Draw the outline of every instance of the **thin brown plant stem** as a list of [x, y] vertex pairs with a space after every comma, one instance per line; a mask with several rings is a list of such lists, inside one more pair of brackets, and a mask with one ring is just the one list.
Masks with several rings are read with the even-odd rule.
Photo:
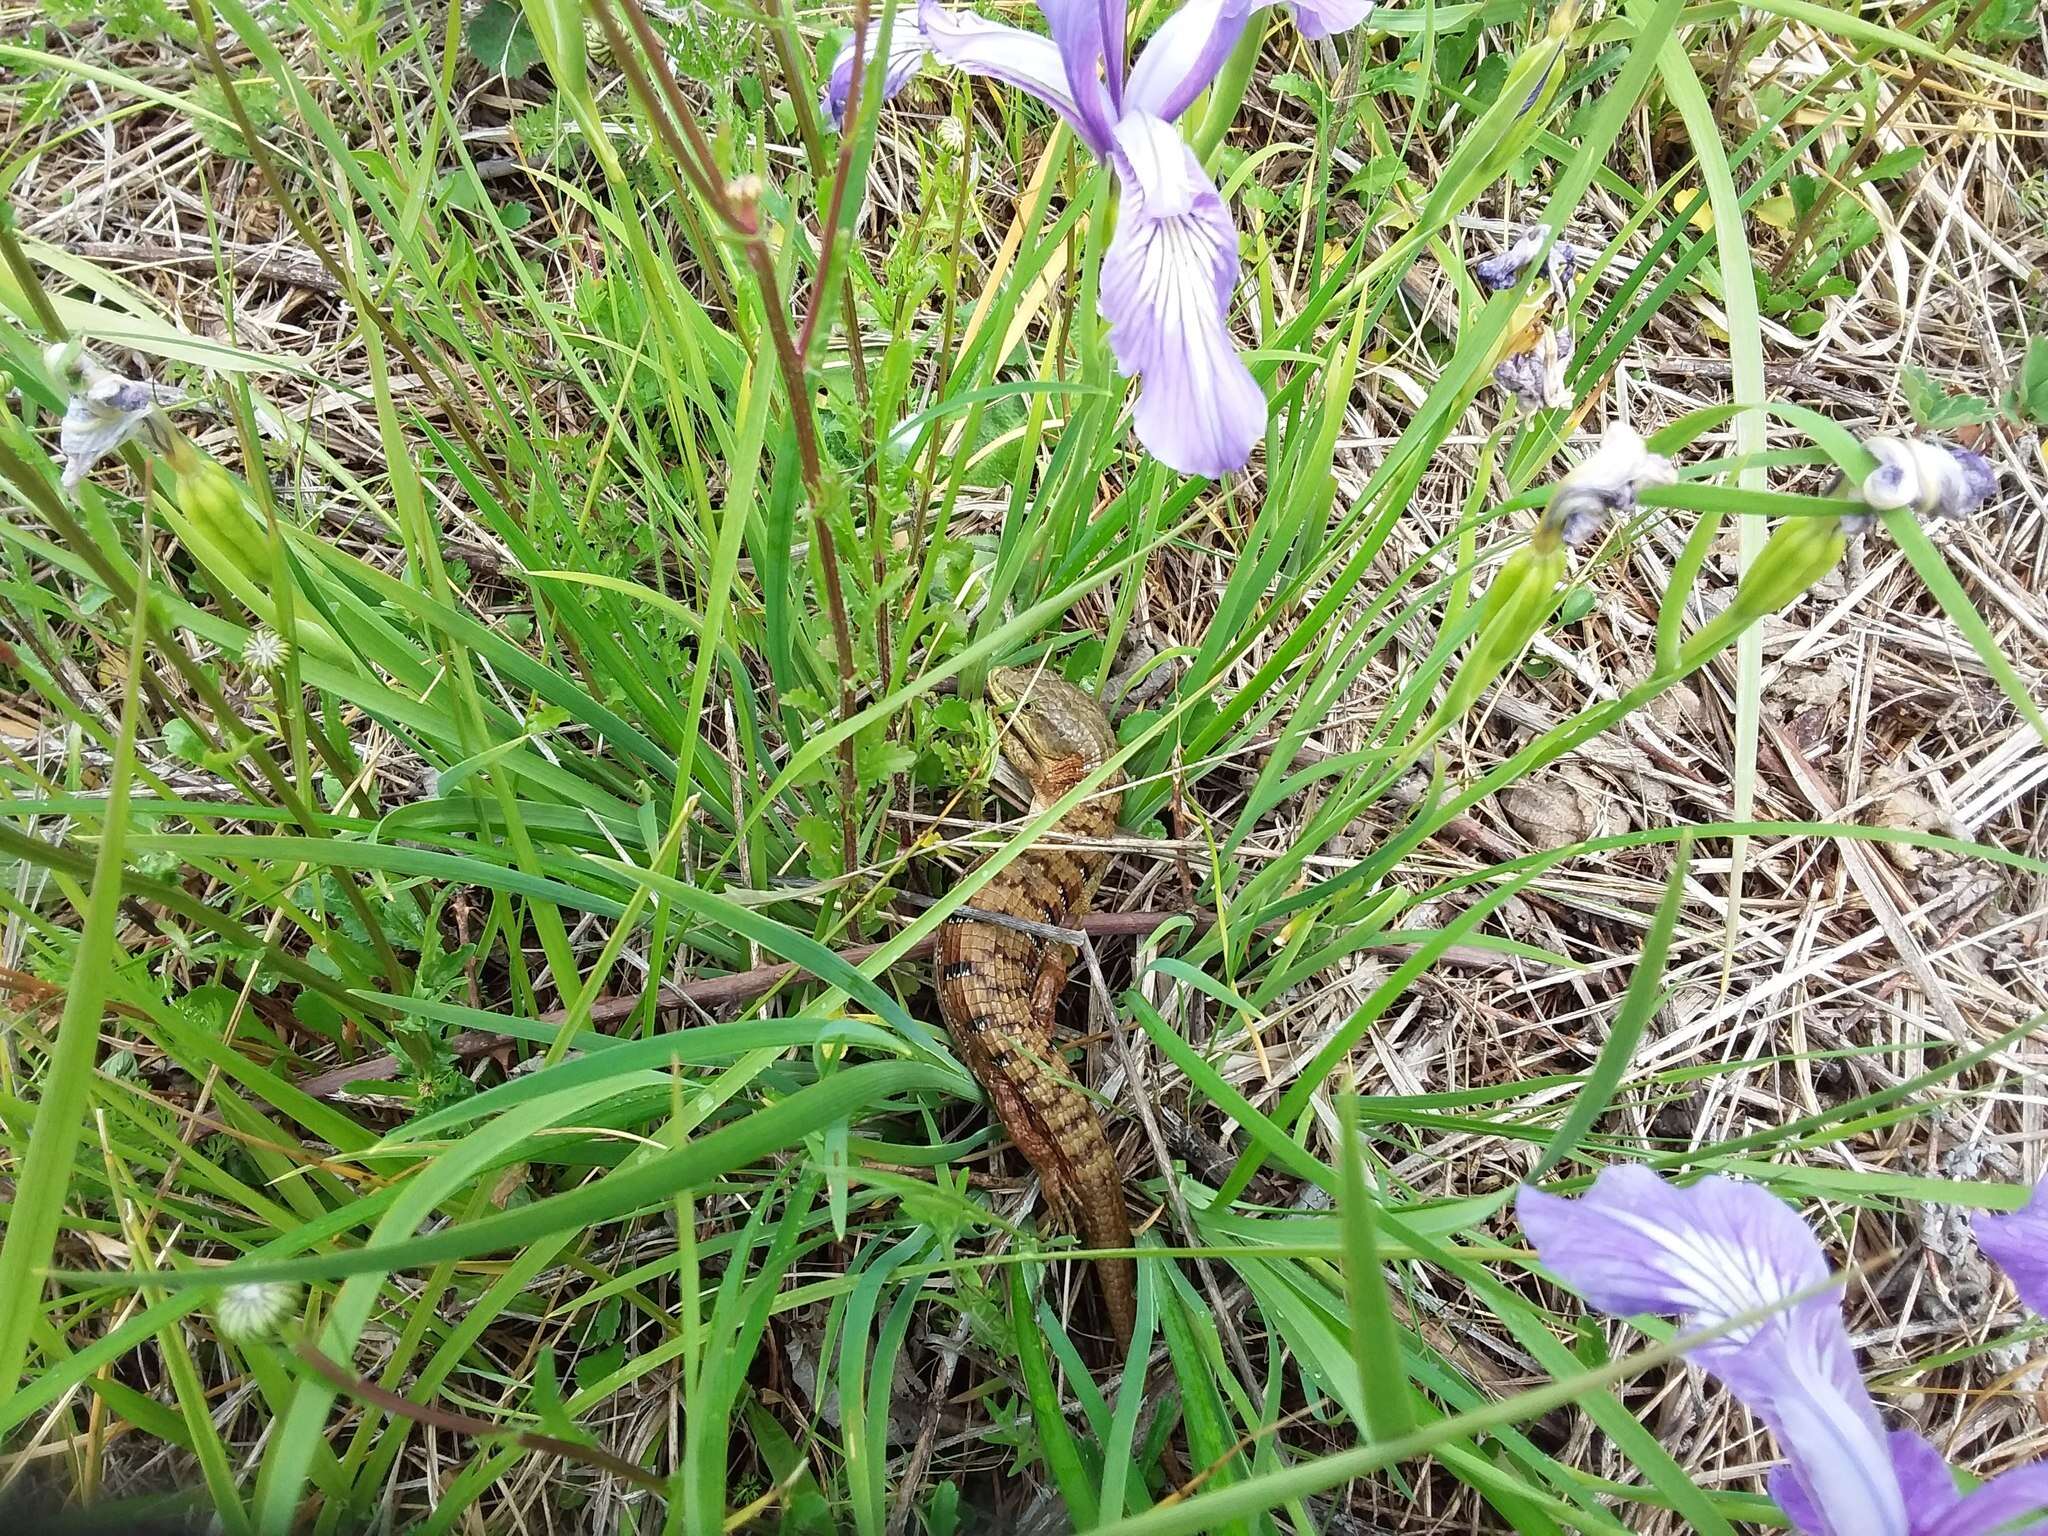
[[[612, 0], [626, 15], [648, 67], [642, 74], [604, 6], [598, 6], [598, 22], [649, 117], [714, 213], [736, 234], [762, 296], [762, 311], [788, 400], [788, 419], [797, 440], [797, 461], [809, 499], [819, 561], [825, 570], [825, 608], [840, 661], [840, 724], [856, 716], [856, 667], [854, 663], [854, 631], [846, 613], [846, 589], [840, 577], [840, 551], [825, 511], [825, 469], [817, 451], [817, 427], [800, 350], [788, 327], [788, 309], [760, 223], [760, 206], [754, 197], [738, 197], [719, 181], [717, 160], [668, 64], [668, 53], [654, 33], [638, 0]], [[854, 767], [854, 738], [850, 732], [840, 744], [840, 854], [849, 873], [860, 867], [860, 836], [855, 814], [861, 785]]]
[[[770, 250], [761, 235], [757, 198], [736, 196], [718, 180], [717, 161], [667, 63], [666, 54], [638, 0], [612, 0], [631, 25], [648, 68], [640, 72], [603, 5], [596, 8], [616, 57], [670, 151], [688, 169], [707, 204], [739, 239], [760, 291], [765, 324], [784, 380], [801, 473], [811, 505], [840, 675], [839, 721], [843, 725], [856, 715], [857, 671], [837, 551], [827, 515], [827, 492], [803, 358], [789, 329], [787, 305]], [[859, 867], [856, 811], [858, 791], [853, 734], [839, 743], [842, 855], [848, 874]]]
[[[873, 585], [878, 594], [886, 581], [886, 530], [880, 526], [879, 478], [872, 449], [875, 430], [851, 266], [842, 266], [842, 303], [850, 369], [854, 383], [862, 441], [866, 498], [865, 521], [868, 528]], [[855, 134], [843, 132], [821, 239], [814, 284], [796, 348], [798, 360], [808, 366], [838, 243], [846, 190], [851, 181]], [[857, 125], [868, 59], [869, 0], [858, 0], [854, 21], [854, 61], [843, 121]], [[878, 613], [875, 633], [879, 673], [885, 680], [891, 676], [890, 634], [886, 614]], [[849, 871], [854, 865], [857, 847], [849, 835], [844, 851]], [[843, 610], [843, 598], [833, 600]]]
[[[828, 201], [812, 294], [803, 320], [798, 345], [798, 357], [808, 363], [816, 329], [824, 307], [825, 292], [837, 246], [846, 190], [851, 179], [855, 134], [842, 132], [836, 169]], [[854, 24], [854, 67], [851, 71], [844, 120], [849, 125], [857, 124], [866, 69], [869, 14], [868, 0], [858, 0]]]
[[325, 1354], [309, 1341], [301, 1340], [293, 1346], [294, 1352], [307, 1367], [339, 1391], [369, 1403], [396, 1417], [473, 1438], [508, 1438], [515, 1444], [601, 1469], [634, 1486], [666, 1495], [669, 1483], [645, 1469], [598, 1447], [579, 1444], [514, 1425], [494, 1423], [416, 1402], [363, 1377]]
[[[829, 616], [833, 627], [840, 674], [839, 718], [843, 725], [856, 714], [856, 670], [835, 541], [828, 526], [823, 503], [815, 501], [813, 514], [815, 534], [827, 592]], [[855, 817], [858, 791], [852, 735], [840, 743], [842, 870], [851, 875], [860, 865]]]
[[[653, 82], [658, 85], [677, 129], [689, 140], [690, 152], [682, 157], [685, 165], [695, 170], [701, 196], [730, 228], [753, 235], [752, 218], [742, 222], [723, 184], [715, 152], [703, 133], [669, 66], [667, 49], [653, 30], [639, 0], [612, 0], [624, 12], [640, 46]], [[615, 57], [623, 51], [614, 43]], [[598, 6], [601, 16], [606, 7]]]
[[662, 167], [676, 192], [675, 209], [686, 240], [698, 253], [704, 275], [714, 291], [714, 297], [736, 328], [741, 322], [740, 305], [719, 264], [708, 255], [714, 244], [701, 226], [700, 213], [685, 192], [695, 191], [700, 201], [724, 218], [725, 201], [710, 172], [698, 164], [664, 114], [656, 109], [657, 97], [652, 83], [640, 68], [629, 44], [607, 5], [594, 3], [591, 8], [616, 62], [670, 153]]
[[[950, 384], [957, 324], [957, 300], [961, 245], [971, 182], [972, 150], [964, 136], [958, 167], [958, 187], [947, 249], [948, 272], [942, 304], [941, 341], [933, 387], [933, 401], [942, 400]], [[924, 548], [929, 499], [936, 479], [938, 457], [943, 434], [938, 423], [934, 422], [915, 498], [910, 546], [913, 553]], [[915, 587], [905, 596], [906, 609], [915, 596]]]

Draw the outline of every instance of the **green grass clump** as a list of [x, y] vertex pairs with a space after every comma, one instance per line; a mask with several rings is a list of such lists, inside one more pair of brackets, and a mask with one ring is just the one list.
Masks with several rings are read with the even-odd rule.
[[[0, 1069], [0, 1495], [142, 1519], [206, 1508], [232, 1533], [295, 1529], [969, 1532], [1036, 1509], [1037, 1529], [1268, 1532], [1346, 1529], [1339, 1492], [1385, 1529], [1722, 1532], [1775, 1518], [1736, 1424], [1668, 1446], [1645, 1415], [1677, 1352], [1619, 1347], [1539, 1277], [1504, 1211], [1522, 1178], [1575, 1189], [1607, 1162], [1741, 1173], [1822, 1211], [1841, 1257], [1876, 1258], [1928, 1207], [2010, 1206], [2040, 1126], [2017, 1106], [2039, 992], [1997, 971], [1952, 999], [1956, 912], [1905, 881], [1916, 857], [1982, 881], [1984, 926], [2039, 908], [2040, 623], [2013, 606], [2027, 539], [1888, 516], [1845, 565], [1837, 526], [1892, 397], [1799, 388], [1867, 299], [1944, 148], [1891, 145], [1892, 90], [1939, 114], [2039, 91], [2040, 46], [2007, 8], [1640, 4], [1591, 14], [1489, 3], [1391, 9], [1325, 47], [1256, 29], [1189, 130], [1234, 207], [1246, 268], [1234, 317], [1273, 414], [1249, 474], [1188, 482], [1141, 454], [1094, 302], [1114, 184], [1047, 112], [934, 71], [836, 136], [818, 121], [816, 78], [847, 18], [787, 9], [194, 3], [55, 10], [0, 46], [10, 209], [0, 240], [0, 619], [0, 979], [11, 1017]], [[932, 1003], [923, 941], [1064, 809], [1005, 818], [982, 676], [1040, 663], [1117, 703], [1125, 835], [1098, 907], [1126, 921], [1068, 993], [1144, 1223], [1137, 1348], [1119, 1364]], [[1879, 792], [1815, 793], [1786, 650], [1856, 619], [1865, 667], [1908, 642], [1982, 719], [1940, 764], [1994, 758], [2016, 787], [1970, 822], [1863, 815]], [[1594, 247], [1560, 314], [1575, 406], [1518, 418], [1490, 380], [1533, 323], [1520, 294], [1483, 294], [1469, 262], [1535, 222]], [[1631, 414], [1681, 472], [1570, 557], [1528, 538], [1583, 429]], [[2039, 339], [2010, 370], [1904, 373], [1908, 414], [2025, 465], [2048, 407]], [[113, 370], [181, 388], [71, 492], [59, 481], [68, 341]], [[1617, 829], [1563, 815], [1549, 837], [1498, 808], [1622, 750], [1695, 786]], [[1957, 1328], [1885, 1362], [1920, 1389], [1979, 1402], [2026, 1334]], [[1715, 361], [1671, 388], [1654, 364], [1680, 344]], [[1987, 153], [2038, 179], [2023, 134]]]

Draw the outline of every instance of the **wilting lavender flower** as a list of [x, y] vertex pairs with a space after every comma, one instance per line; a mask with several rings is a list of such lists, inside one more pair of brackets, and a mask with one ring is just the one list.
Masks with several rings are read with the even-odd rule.
[[1997, 472], [1984, 456], [1937, 440], [1880, 436], [1864, 440], [1864, 446], [1878, 459], [1879, 467], [1864, 479], [1860, 495], [1865, 504], [1879, 511], [1907, 507], [1920, 516], [1962, 520], [1977, 511], [1997, 491]]
[[118, 451], [124, 444], [144, 430], [156, 408], [183, 398], [179, 391], [124, 377], [107, 369], [94, 358], [61, 343], [49, 349], [45, 359], [53, 372], [72, 385], [59, 433], [59, 449], [64, 465], [61, 482], [66, 491], [74, 490], [100, 460]]
[[1612, 517], [1634, 512], [1639, 491], [1646, 487], [1670, 485], [1676, 481], [1676, 471], [1669, 458], [1650, 452], [1642, 436], [1623, 423], [1611, 423], [1604, 430], [1598, 447], [1557, 481], [1545, 511], [1543, 525], [1556, 531], [1566, 544], [1577, 545], [1600, 534]]
[[1564, 377], [1572, 348], [1570, 329], [1545, 323], [1540, 329], [1533, 347], [1501, 359], [1492, 375], [1498, 384], [1514, 396], [1521, 411], [1527, 415], [1541, 409], [1563, 409], [1570, 406], [1574, 396]]
[[2011, 1278], [2024, 1304], [2038, 1314], [2048, 1315], [2048, 1177], [2037, 1184], [2027, 1205], [2017, 1212], [2001, 1215], [1980, 1215], [1974, 1220], [1973, 1229], [1980, 1246]]
[[[1542, 250], [1550, 231], [1540, 225], [1524, 234], [1508, 247], [1473, 264], [1471, 273], [1488, 291], [1501, 292], [1515, 286]], [[1552, 243], [1544, 260], [1545, 278], [1554, 288], [1568, 285], [1576, 274], [1582, 258], [1578, 249], [1560, 238]]]
[[[1141, 381], [1134, 417], [1138, 437], [1157, 459], [1185, 473], [1215, 476], [1243, 467], [1266, 427], [1265, 399], [1229, 334], [1227, 312], [1239, 270], [1238, 238], [1221, 195], [1173, 124], [1211, 82], [1253, 16], [1273, 0], [1190, 0], [1164, 22], [1127, 71], [1124, 0], [1038, 0], [1050, 37], [921, 0], [915, 22], [899, 16], [896, 35], [913, 34], [941, 62], [1021, 88], [1058, 112], [1093, 153], [1113, 168], [1124, 190], [1121, 214], [1103, 261], [1099, 302], [1120, 373]], [[1306, 36], [1326, 37], [1361, 23], [1373, 9], [1369, 0], [1294, 0], [1289, 6]], [[897, 89], [894, 41], [887, 92]]]
[[1585, 1198], [1569, 1200], [1524, 1188], [1517, 1212], [1544, 1265], [1609, 1315], [1677, 1314], [1686, 1328], [1712, 1327], [1744, 1314], [1773, 1309], [1769, 1316], [1692, 1347], [1689, 1358], [1723, 1383], [1771, 1430], [1789, 1460], [1770, 1477], [1771, 1494], [1800, 1531], [1813, 1536], [2044, 1536], [2048, 1520], [2014, 1523], [2048, 1510], [2048, 1461], [2017, 1469], [1963, 1496], [1934, 1447], [1909, 1431], [1887, 1433], [1857, 1368], [1838, 1299], [1829, 1294], [1790, 1299], [1826, 1281], [1830, 1269], [1818, 1242], [1792, 1209], [1759, 1187], [1716, 1175], [1681, 1190], [1641, 1167], [1604, 1169]]

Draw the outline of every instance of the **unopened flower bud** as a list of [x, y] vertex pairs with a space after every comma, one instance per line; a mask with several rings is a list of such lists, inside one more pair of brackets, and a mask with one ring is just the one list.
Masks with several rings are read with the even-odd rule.
[[172, 477], [172, 501], [198, 531], [247, 577], [262, 581], [268, 562], [258, 557], [263, 543], [262, 530], [248, 508], [238, 483], [224, 467], [180, 435], [173, 440], [168, 454]]
[[966, 147], [967, 137], [965, 128], [957, 117], [947, 117], [940, 122], [936, 131], [936, 135], [941, 147], [951, 153], [957, 154]]
[[1566, 566], [1565, 551], [1556, 541], [1531, 541], [1508, 558], [1480, 601], [1472, 649], [1452, 683], [1437, 718], [1446, 722], [1462, 714], [1528, 645], [1555, 607]]
[[1847, 543], [1839, 517], [1799, 517], [1786, 520], [1774, 531], [1741, 580], [1729, 611], [1747, 623], [1782, 610], [1832, 570], [1842, 557]]

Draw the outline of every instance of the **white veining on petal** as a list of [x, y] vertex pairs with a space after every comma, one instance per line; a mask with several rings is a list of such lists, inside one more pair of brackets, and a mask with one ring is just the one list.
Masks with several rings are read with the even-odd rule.
[[1265, 427], [1265, 400], [1228, 334], [1227, 310], [1237, 273], [1237, 236], [1221, 199], [1172, 125], [1134, 112], [1117, 126], [1118, 168], [1124, 187], [1123, 207], [1102, 268], [1101, 310], [1110, 323], [1109, 340], [1121, 373], [1141, 379], [1134, 420], [1140, 438], [1155, 457], [1177, 470], [1214, 476], [1242, 467]]

